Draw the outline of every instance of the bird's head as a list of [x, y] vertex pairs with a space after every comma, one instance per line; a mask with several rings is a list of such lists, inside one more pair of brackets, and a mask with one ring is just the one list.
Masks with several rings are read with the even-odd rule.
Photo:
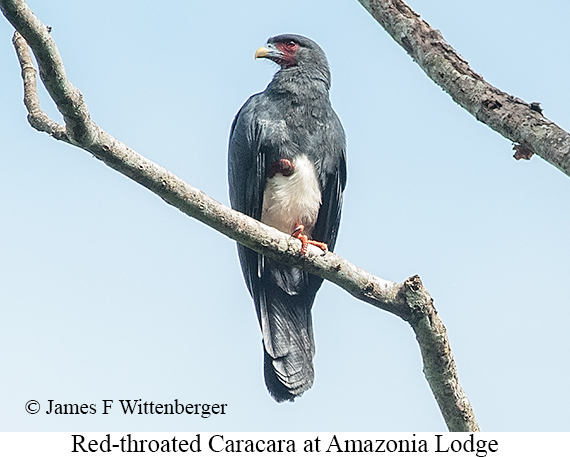
[[328, 85], [330, 78], [328, 63], [324, 52], [318, 44], [310, 39], [300, 35], [289, 34], [285, 34], [269, 38], [265, 46], [260, 47], [255, 54], [255, 58], [267, 58], [277, 63], [283, 69], [300, 68], [308, 72], [314, 72], [323, 76], [326, 80]]

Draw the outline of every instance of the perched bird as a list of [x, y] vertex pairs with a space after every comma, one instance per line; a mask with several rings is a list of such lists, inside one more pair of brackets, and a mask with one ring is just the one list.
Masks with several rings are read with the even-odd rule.
[[[325, 53], [315, 42], [303, 36], [289, 34], [272, 37], [255, 53], [255, 57], [269, 59], [281, 66], [265, 90], [250, 97], [236, 115], [231, 128], [228, 159], [230, 198], [233, 208], [302, 240], [301, 255], [306, 252], [307, 244], [314, 244], [324, 249], [333, 249], [336, 241], [341, 212], [342, 196], [346, 181], [345, 136], [342, 125], [329, 101], [330, 73]], [[239, 257], [246, 284], [254, 301], [263, 337], [265, 383], [272, 397], [278, 402], [292, 401], [312, 386], [314, 377], [313, 360], [315, 349], [312, 324], [311, 309], [322, 279], [265, 257], [238, 244]]]

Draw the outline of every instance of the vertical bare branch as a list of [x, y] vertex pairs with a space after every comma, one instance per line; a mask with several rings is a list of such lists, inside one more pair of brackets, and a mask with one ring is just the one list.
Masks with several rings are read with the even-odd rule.
[[31, 54], [27, 43], [19, 32], [15, 32], [13, 38], [13, 42], [20, 65], [22, 77], [24, 84], [24, 103], [28, 112], [28, 121], [36, 130], [48, 133], [55, 138], [66, 142], [70, 142], [67, 136], [65, 128], [49, 118], [49, 116], [40, 108], [40, 101], [37, 92], [37, 73], [33, 63]]
[[412, 327], [421, 349], [424, 366], [424, 373], [429, 383], [445, 421], [450, 431], [479, 431], [479, 427], [476, 421], [473, 410], [469, 401], [459, 382], [457, 370], [447, 335], [446, 329], [433, 305], [433, 301], [421, 283], [419, 276], [414, 276], [405, 282], [408, 303], [420, 311], [408, 321]]

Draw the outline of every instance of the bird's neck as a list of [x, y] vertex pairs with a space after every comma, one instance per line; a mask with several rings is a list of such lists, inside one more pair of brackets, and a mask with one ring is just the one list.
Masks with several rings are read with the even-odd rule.
[[267, 88], [268, 91], [277, 95], [284, 94], [291, 96], [297, 99], [307, 98], [314, 99], [323, 97], [328, 99], [330, 83], [330, 76], [328, 69], [320, 70], [317, 68], [312, 68], [308, 71], [301, 67], [293, 67], [282, 69], [275, 74], [273, 79]]

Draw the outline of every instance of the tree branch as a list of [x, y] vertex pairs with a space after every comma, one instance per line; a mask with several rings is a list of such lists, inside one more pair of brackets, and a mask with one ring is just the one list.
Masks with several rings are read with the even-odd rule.
[[20, 65], [22, 77], [24, 84], [24, 103], [28, 112], [28, 121], [36, 130], [47, 133], [57, 139], [70, 143], [65, 127], [50, 119], [48, 115], [40, 108], [40, 101], [37, 92], [37, 75], [27, 43], [19, 32], [15, 32], [13, 38], [13, 42]]
[[[422, 352], [425, 374], [450, 431], [479, 431], [470, 403], [459, 383], [456, 367], [445, 328], [433, 305], [433, 301], [417, 275], [400, 284], [378, 278], [331, 252], [324, 252], [310, 245], [306, 255], [300, 255], [301, 241], [278, 231], [221, 204], [177, 177], [172, 173], [142, 156], [104, 131], [92, 121], [81, 93], [67, 80], [61, 57], [47, 27], [36, 18], [23, 0], [0, 0], [1, 10], [17, 31], [13, 40], [24, 78], [25, 104], [29, 113], [30, 124], [37, 129], [88, 151], [108, 165], [150, 190], [174, 207], [255, 251], [324, 278], [338, 285], [357, 298], [400, 317], [409, 323], [413, 329]], [[65, 128], [53, 121], [40, 109], [37, 93], [35, 71], [26, 42], [32, 49], [39, 65], [41, 78], [65, 120]]]
[[516, 144], [515, 147], [527, 151], [524, 155], [515, 154], [515, 158], [528, 158], [534, 153], [570, 176], [570, 134], [543, 116], [537, 103], [531, 104], [502, 91], [485, 81], [482, 76], [473, 71], [468, 64], [443, 38], [440, 32], [434, 29], [415, 12], [402, 0], [358, 0], [399, 45], [401, 45], [430, 78], [450, 95], [455, 102], [471, 113], [474, 117]]

